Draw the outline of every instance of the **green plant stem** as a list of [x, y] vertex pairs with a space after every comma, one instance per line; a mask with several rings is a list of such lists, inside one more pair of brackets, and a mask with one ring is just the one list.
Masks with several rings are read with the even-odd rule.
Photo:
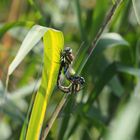
[[81, 72], [88, 60], [93, 52], [93, 51], [97, 45], [97, 43], [98, 43], [103, 32], [106, 27], [111, 20], [113, 16], [115, 13], [115, 12], [123, 0], [117, 0], [116, 2], [112, 7], [108, 13], [100, 29], [96, 35], [94, 39], [91, 44], [91, 46], [88, 50], [89, 54], [88, 55], [83, 62], [81, 67], [80, 72]]
[[[93, 51], [97, 44], [101, 36], [101, 35], [103, 32], [105, 28], [108, 24], [113, 16], [115, 12], [119, 6], [120, 4], [123, 0], [117, 0], [116, 2], [112, 7], [108, 13], [106, 17], [104, 22], [103, 23], [103, 24], [100, 29], [92, 43], [92, 47], [90, 49], [90, 53], [89, 53], [87, 58], [85, 59], [83, 63], [81, 71], [83, 69], [89, 58], [93, 52]], [[42, 138], [42, 140], [46, 140], [45, 139], [47, 136], [54, 122], [57, 117], [63, 106], [67, 100], [68, 95], [64, 95], [59, 104], [56, 108], [52, 115], [52, 116], [50, 120], [47, 125], [46, 130], [45, 128], [44, 134]]]
[[45, 129], [42, 137], [41, 140], [45, 140], [54, 122], [62, 108], [66, 101], [68, 96], [68, 94], [67, 94], [63, 96], [60, 102], [53, 113], [51, 118], [50, 119]]

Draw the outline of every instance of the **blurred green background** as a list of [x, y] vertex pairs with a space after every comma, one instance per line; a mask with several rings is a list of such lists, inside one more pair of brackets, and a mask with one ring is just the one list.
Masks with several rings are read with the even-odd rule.
[[[123, 1], [116, 11], [114, 16], [105, 29], [97, 45], [80, 74], [86, 79], [86, 83], [83, 89], [76, 95], [67, 101], [55, 122], [47, 138], [49, 140], [104, 140], [140, 140], [140, 55], [140, 26], [139, 22], [140, 14], [140, 0], [123, 0]], [[1, 0], [0, 3], [0, 140], [18, 140], [20, 135], [21, 130], [32, 96], [36, 91], [38, 87], [38, 82], [41, 77], [43, 49], [41, 41], [36, 46], [23, 61], [11, 77], [8, 90], [8, 98], [7, 102], [4, 102], [4, 93], [7, 71], [9, 65], [15, 56], [20, 46], [22, 41], [31, 27], [36, 24], [61, 30], [64, 34], [65, 42], [65, 46], [71, 47], [76, 57], [75, 69], [78, 73], [81, 64], [80, 62], [88, 56], [90, 52], [83, 53], [91, 44], [102, 25], [105, 18], [109, 10], [113, 5], [115, 0], [37, 0]], [[43, 129], [46, 127], [47, 121], [60, 101], [63, 94], [56, 87], [51, 98], [47, 112], [50, 115], [45, 118]]]

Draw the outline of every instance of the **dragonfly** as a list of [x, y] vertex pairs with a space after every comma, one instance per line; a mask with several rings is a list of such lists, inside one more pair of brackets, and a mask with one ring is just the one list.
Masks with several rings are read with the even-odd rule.
[[[57, 85], [60, 90], [65, 93], [69, 93], [75, 91], [73, 92], [77, 92], [81, 90], [81, 85], [82, 81], [84, 81], [82, 77], [74, 77], [75, 71], [73, 70], [71, 65], [72, 65], [74, 61], [75, 61], [74, 56], [72, 52], [72, 49], [70, 47], [66, 47], [63, 52], [62, 50], [58, 53], [60, 53], [60, 62], [53, 62], [55, 63], [59, 63], [60, 65], [59, 71], [57, 79]], [[62, 86], [61, 82], [62, 78], [61, 76], [62, 72], [63, 68], [64, 70], [64, 74], [65, 76], [71, 83], [68, 87]], [[36, 94], [33, 94], [29, 107], [27, 114], [28, 118], [27, 120], [29, 120], [30, 113], [33, 105], [33, 103], [35, 99]], [[43, 66], [43, 62], [42, 62], [40, 70], [38, 72], [38, 76], [36, 77], [40, 77], [41, 75], [42, 68]], [[81, 47], [82, 49], [83, 44], [83, 42], [80, 47], [75, 56], [76, 56], [79, 54]], [[35, 88], [37, 84], [37, 82], [35, 85], [32, 93], [35, 93]], [[70, 100], [71, 104], [73, 103]], [[75, 99], [74, 97], [73, 102]], [[71, 112], [72, 112], [72, 108], [71, 111], [69, 110]], [[74, 81], [74, 85], [73, 83]], [[65, 108], [64, 106], [63, 108]], [[67, 102], [68, 104], [68, 101]]]
[[[71, 65], [72, 65], [72, 64], [74, 60], [74, 56], [72, 52], [72, 49], [70, 47], [66, 47], [63, 52], [62, 52], [60, 56], [60, 60], [61, 62], [59, 71], [57, 81], [57, 85], [60, 90], [65, 93], [74, 93], [79, 92], [82, 88], [85, 82], [85, 79], [83, 77], [75, 75], [75, 73]], [[61, 82], [61, 77], [62, 71], [64, 68], [64, 74], [67, 80], [71, 82], [70, 83], [69, 86], [63, 86]]]

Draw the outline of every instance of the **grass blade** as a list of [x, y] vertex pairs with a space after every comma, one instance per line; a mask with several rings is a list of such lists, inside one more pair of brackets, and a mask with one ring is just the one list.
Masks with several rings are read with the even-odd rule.
[[60, 51], [62, 50], [63, 44], [63, 37], [62, 33], [55, 30], [48, 30], [45, 34], [43, 38], [44, 44], [44, 65], [42, 73], [42, 78], [41, 85], [38, 92], [37, 93], [34, 103], [30, 119], [27, 132], [26, 140], [37, 140], [39, 139], [42, 126], [46, 110], [49, 100], [50, 97], [56, 82], [56, 80], [58, 73], [60, 64], [55, 62], [61, 61], [60, 60]]
[[40, 40], [48, 29], [48, 28], [37, 25], [35, 25], [35, 27], [34, 25], [30, 31], [29, 31], [22, 44], [15, 58], [11, 64], [10, 65], [8, 71], [8, 75], [11, 75], [16, 68], [21, 62], [29, 52]]
[[[40, 134], [47, 106], [50, 97], [56, 82], [56, 80], [58, 73], [60, 65], [60, 63], [55, 63], [60, 61], [60, 53], [63, 48], [64, 42], [64, 40], [62, 32], [50, 28], [42, 27], [44, 26], [34, 25], [27, 35], [24, 40], [15, 58], [11, 64], [10, 65], [8, 71], [8, 78], [10, 74], [11, 75], [16, 68], [26, 56], [29, 52], [40, 40], [43, 36], [44, 48], [44, 67], [43, 65], [41, 84], [38, 91], [34, 102], [33, 107], [31, 114], [30, 121], [29, 121], [28, 117], [28, 113], [25, 120], [21, 134], [20, 140], [24, 140], [26, 135], [26, 139], [27, 140], [35, 140], [39, 139]], [[29, 122], [28, 129], [27, 128], [27, 126], [28, 122]], [[27, 135], [26, 133], [26, 129], [27, 130]]]

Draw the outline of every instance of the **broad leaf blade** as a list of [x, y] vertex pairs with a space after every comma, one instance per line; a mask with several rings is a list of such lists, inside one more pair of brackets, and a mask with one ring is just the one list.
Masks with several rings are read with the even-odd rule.
[[[43, 36], [44, 46], [44, 67], [43, 65], [41, 84], [36, 96], [31, 114], [30, 121], [29, 120], [29, 116], [30, 110], [27, 114], [27, 116], [24, 123], [20, 138], [20, 140], [24, 140], [26, 135], [26, 140], [31, 140], [39, 139], [40, 134], [42, 125], [44, 118], [48, 102], [55, 85], [60, 65], [60, 53], [63, 48], [64, 42], [64, 40], [62, 32], [50, 28], [42, 27], [44, 26], [34, 25], [27, 35], [24, 40], [15, 58], [9, 67], [8, 72], [8, 76], [11, 75], [16, 68], [21, 62], [29, 52], [40, 40]], [[29, 121], [29, 126], [28, 124]]]
[[35, 25], [35, 27], [34, 25], [30, 31], [29, 31], [22, 44], [15, 58], [11, 64], [10, 65], [8, 71], [8, 75], [11, 75], [16, 68], [21, 62], [33, 47], [38, 43], [45, 33], [49, 28], [43, 27], [44, 26]]
[[121, 72], [126, 73], [130, 75], [137, 76], [135, 77], [140, 77], [140, 69], [127, 66], [124, 66], [120, 64], [118, 64], [118, 71]]
[[39, 139], [40, 134], [46, 110], [47, 105], [49, 100], [49, 98], [55, 85], [57, 76], [58, 74], [60, 64], [55, 62], [61, 61], [60, 60], [60, 51], [62, 50], [63, 44], [63, 37], [62, 33], [55, 30], [49, 30], [44, 36], [43, 41], [44, 39], [44, 65], [42, 74], [42, 78], [41, 85], [37, 94], [36, 97], [32, 111], [28, 128], [27, 133], [26, 139], [29, 140], [35, 140]]

